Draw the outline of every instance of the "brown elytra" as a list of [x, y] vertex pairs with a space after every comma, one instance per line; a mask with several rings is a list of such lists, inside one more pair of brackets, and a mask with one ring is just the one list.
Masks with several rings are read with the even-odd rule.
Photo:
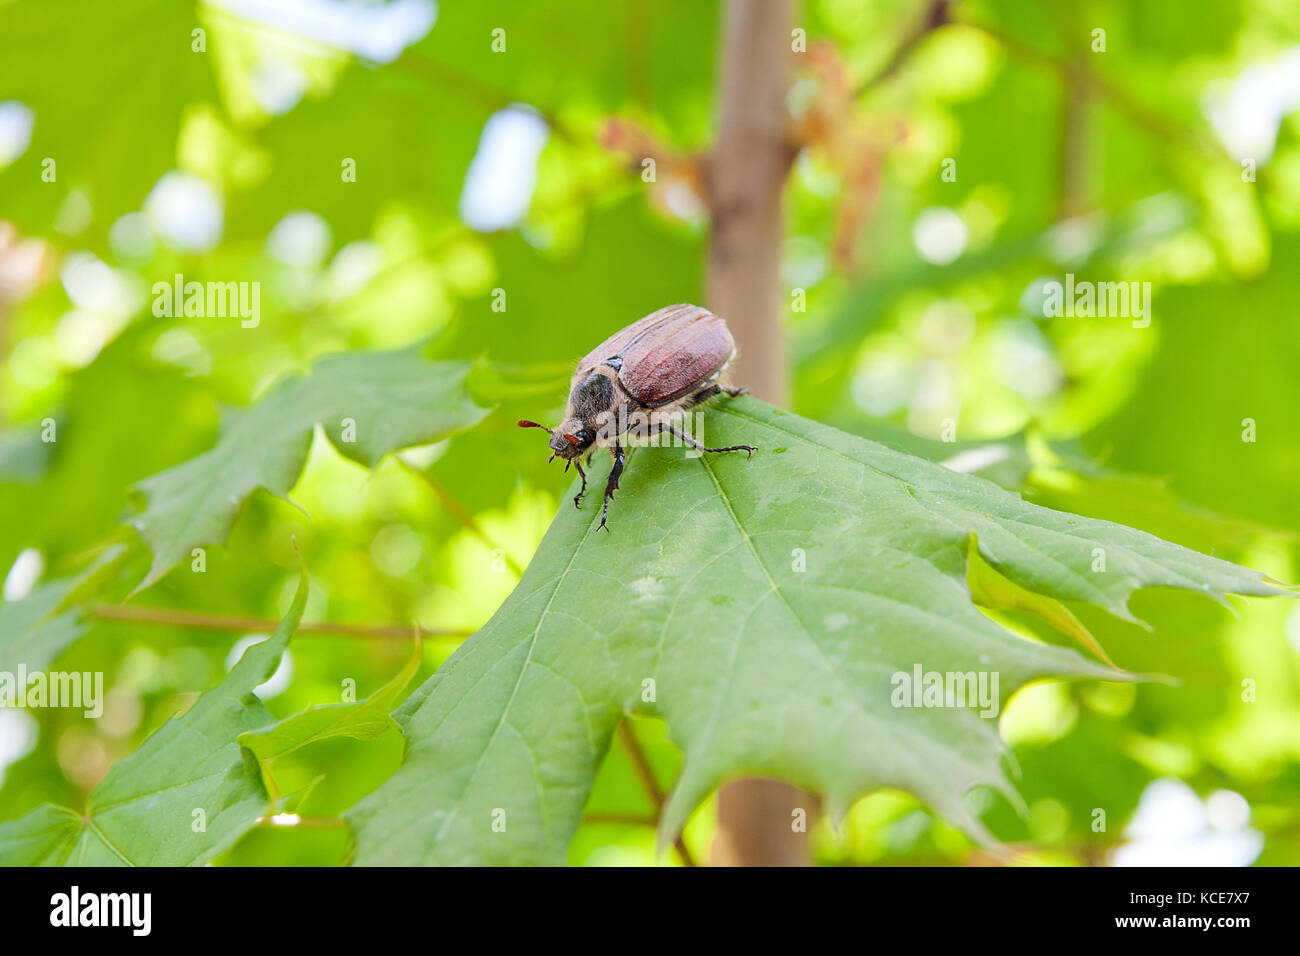
[[735, 344], [724, 320], [703, 308], [685, 303], [662, 308], [613, 334], [584, 357], [573, 376], [563, 422], [553, 429], [528, 420], [519, 420], [520, 427], [539, 427], [549, 432], [552, 457], [560, 457], [577, 468], [583, 485], [573, 500], [577, 508], [586, 490], [586, 477], [580, 460], [585, 453], [589, 466], [594, 445], [608, 446], [614, 462], [606, 484], [600, 527], [605, 528], [609, 502], [618, 486], [625, 462], [624, 442], [629, 434], [669, 433], [701, 452], [754, 451], [754, 446], [744, 445], [710, 448], [676, 428], [671, 418], [721, 393], [736, 396], [744, 390], [722, 383], [722, 376], [735, 354]]
[[658, 407], [683, 396], [720, 371], [735, 355], [735, 343], [724, 319], [701, 307], [687, 304], [676, 304], [656, 311], [611, 336], [590, 352], [578, 365], [578, 376], [611, 359], [622, 359], [618, 377], [628, 394], [646, 407]]

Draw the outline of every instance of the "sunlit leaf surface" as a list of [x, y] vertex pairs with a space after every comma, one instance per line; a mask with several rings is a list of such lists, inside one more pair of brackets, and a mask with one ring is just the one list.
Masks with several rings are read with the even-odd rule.
[[[1128, 618], [1128, 598], [1137, 588], [1166, 585], [1211, 595], [1280, 593], [1252, 572], [1125, 527], [1036, 507], [989, 483], [744, 398], [720, 405], [707, 417], [709, 443], [759, 445], [758, 454], [684, 459], [680, 448], [633, 451], [606, 533], [597, 530], [599, 471], [584, 511], [563, 506], [525, 577], [497, 614], [398, 713], [409, 741], [406, 762], [395, 775], [347, 816], [357, 831], [358, 863], [558, 862], [563, 857], [616, 724], [625, 711], [661, 716], [686, 759], [660, 827], [670, 837], [709, 790], [733, 776], [768, 775], [791, 779], [825, 794], [836, 815], [868, 789], [890, 786], [908, 789], [975, 833], [983, 832], [962, 798], [976, 784], [1008, 789], [995, 722], [968, 708], [895, 707], [895, 673], [997, 673], [999, 700], [1031, 679], [1050, 676], [1128, 679], [1067, 649], [1031, 642], [1001, 628], [974, 606], [966, 583], [968, 542], [976, 540], [983, 559], [1020, 587], [1060, 601], [1089, 602]], [[1098, 548], [1105, 553], [1105, 571], [1094, 571]]]

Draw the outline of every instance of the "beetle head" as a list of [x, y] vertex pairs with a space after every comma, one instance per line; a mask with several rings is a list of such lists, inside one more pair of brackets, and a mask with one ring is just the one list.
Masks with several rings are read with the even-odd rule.
[[521, 427], [536, 427], [545, 429], [551, 436], [549, 444], [554, 456], [569, 460], [579, 457], [591, 448], [595, 441], [596, 436], [594, 431], [579, 419], [570, 419], [554, 430], [529, 420], [521, 420], [517, 423]]

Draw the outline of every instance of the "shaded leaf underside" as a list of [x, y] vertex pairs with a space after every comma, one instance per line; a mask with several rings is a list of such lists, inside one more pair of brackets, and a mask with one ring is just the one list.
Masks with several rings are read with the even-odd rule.
[[[835, 816], [870, 789], [892, 785], [913, 792], [971, 833], [985, 835], [964, 801], [971, 787], [988, 784], [1010, 795], [995, 722], [967, 708], [916, 709], [891, 706], [896, 672], [997, 672], [1002, 699], [1031, 679], [1053, 676], [1128, 678], [1067, 648], [1032, 642], [1008, 632], [973, 605], [967, 579], [967, 548], [976, 540], [982, 559], [1019, 588], [1061, 601], [1092, 602], [1129, 621], [1128, 598], [1140, 586], [1172, 586], [1211, 594], [1280, 594], [1255, 573], [1122, 526], [1041, 508], [985, 482], [742, 397], [707, 412], [707, 444], [758, 444], [753, 460], [734, 454], [685, 459], [680, 448], [634, 449], [611, 513], [611, 534], [596, 531], [604, 468], [598, 469], [584, 510], [563, 506], [521, 582], [502, 608], [396, 714], [408, 738], [405, 763], [384, 785], [349, 812], [360, 864], [561, 862], [612, 734], [624, 712], [661, 716], [684, 755], [683, 770], [661, 819], [661, 840], [670, 837], [708, 792], [729, 778], [758, 775], [786, 778], [824, 794]], [[1093, 571], [1101, 547], [1106, 570]]]

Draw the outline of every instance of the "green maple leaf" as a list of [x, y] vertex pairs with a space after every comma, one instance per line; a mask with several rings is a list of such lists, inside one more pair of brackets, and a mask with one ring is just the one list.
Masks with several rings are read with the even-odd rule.
[[119, 544], [107, 548], [79, 574], [46, 582], [21, 599], [0, 602], [0, 673], [15, 674], [21, 666], [31, 673], [43, 670], [86, 631], [86, 627], [81, 610], [73, 604], [86, 592], [93, 591], [118, 570], [126, 549]]
[[627, 712], [661, 716], [684, 755], [683, 769], [661, 817], [661, 840], [668, 840], [709, 791], [732, 777], [781, 777], [822, 793], [835, 817], [871, 789], [889, 786], [909, 790], [975, 835], [988, 837], [964, 801], [971, 787], [988, 785], [1015, 797], [1003, 771], [997, 724], [968, 708], [893, 707], [896, 673], [998, 673], [1001, 699], [1030, 680], [1047, 677], [1134, 678], [1070, 650], [1013, 635], [975, 607], [972, 589], [990, 605], [1035, 611], [1087, 645], [1090, 639], [1063, 602], [1090, 602], [1132, 621], [1127, 600], [1138, 587], [1171, 586], [1213, 595], [1285, 593], [1258, 574], [1123, 526], [1037, 507], [992, 484], [744, 398], [708, 411], [709, 444], [757, 444], [759, 453], [684, 460], [680, 449], [634, 449], [606, 533], [597, 531], [600, 469], [584, 510], [563, 506], [525, 575], [504, 605], [395, 715], [408, 739], [404, 764], [385, 784], [347, 813], [361, 864], [561, 863], [616, 725]]
[[147, 509], [130, 521], [154, 553], [151, 568], [137, 591], [153, 583], [198, 546], [224, 542], [244, 500], [258, 487], [284, 498], [301, 474], [317, 422], [340, 453], [366, 466], [374, 466], [387, 453], [405, 447], [432, 442], [479, 422], [489, 411], [474, 402], [465, 385], [471, 362], [429, 360], [416, 347], [390, 352], [352, 353], [328, 357], [317, 363], [308, 376], [283, 381], [257, 405], [234, 417], [212, 450], [144, 480], [137, 487], [147, 498]]
[[221, 684], [200, 696], [187, 712], [163, 724], [137, 751], [116, 763], [89, 796], [84, 814], [48, 803], [18, 819], [0, 824], [0, 865], [195, 865], [204, 863], [233, 844], [271, 806], [256, 759], [236, 742], [240, 734], [264, 729], [275, 722], [252, 691], [273, 675], [306, 606], [307, 576], [304, 565], [292, 604], [272, 638], [248, 648]]
[[38, 586], [23, 599], [0, 603], [0, 672], [16, 673], [21, 665], [31, 672], [42, 670], [86, 630], [79, 611], [75, 609], [59, 610], [75, 583], [70, 579], [60, 579]]
[[237, 742], [258, 757], [272, 794], [278, 793], [272, 772], [274, 761], [311, 743], [338, 737], [348, 737], [361, 740], [373, 739], [398, 727], [389, 713], [418, 669], [422, 660], [421, 644], [417, 639], [412, 655], [396, 676], [364, 700], [313, 707], [284, 719], [271, 728], [242, 734]]

